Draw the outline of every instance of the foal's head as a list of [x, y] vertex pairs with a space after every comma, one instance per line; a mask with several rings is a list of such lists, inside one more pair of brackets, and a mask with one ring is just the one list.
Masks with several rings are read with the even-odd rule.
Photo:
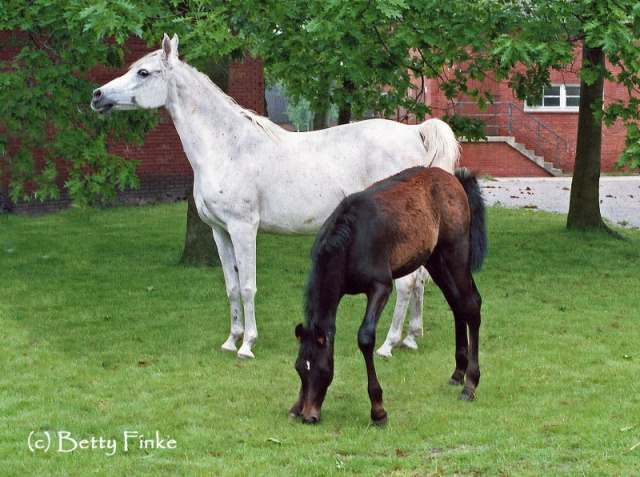
[[328, 336], [321, 330], [317, 328], [306, 330], [300, 323], [296, 328], [295, 332], [300, 345], [299, 353], [295, 367], [301, 379], [301, 391], [299, 402], [301, 407], [299, 411], [303, 421], [307, 423], [315, 424], [320, 419], [320, 411], [328, 388], [332, 381], [334, 372], [333, 349], [333, 338]]

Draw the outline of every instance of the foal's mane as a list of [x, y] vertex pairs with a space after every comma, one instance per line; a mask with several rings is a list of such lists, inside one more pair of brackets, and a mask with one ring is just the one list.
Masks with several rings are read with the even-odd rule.
[[331, 215], [325, 222], [319, 231], [311, 250], [311, 257], [314, 262], [321, 256], [332, 253], [347, 246], [351, 239], [352, 233], [352, 228], [355, 221], [355, 217], [349, 209], [349, 203], [348, 198], [344, 198]]
[[356, 218], [349, 209], [349, 201], [345, 198], [322, 226], [311, 249], [312, 269], [307, 284], [305, 294], [305, 311], [307, 326], [310, 330], [317, 326], [324, 331], [325, 336], [333, 332], [335, 324], [330, 321], [335, 319], [335, 309], [340, 299], [341, 295], [344, 276], [344, 264], [340, 262], [344, 259], [353, 235], [353, 228]]

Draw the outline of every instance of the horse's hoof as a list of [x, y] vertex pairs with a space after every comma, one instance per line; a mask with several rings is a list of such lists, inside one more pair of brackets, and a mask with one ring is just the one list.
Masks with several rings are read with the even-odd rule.
[[242, 359], [255, 359], [255, 355], [253, 354], [251, 350], [244, 350], [241, 348], [237, 353], [237, 358]]
[[382, 357], [387, 358], [393, 357], [392, 356], [392, 346], [388, 345], [385, 342], [376, 352], [376, 354]]
[[232, 342], [227, 341], [221, 346], [220, 351], [223, 352], [234, 352], [234, 354], [237, 350], [237, 349], [236, 345]]
[[474, 390], [472, 390], [465, 388], [461, 393], [459, 398], [461, 401], [468, 402], [474, 401], [476, 399], [476, 395]]
[[415, 339], [407, 337], [402, 343], [402, 347], [406, 349], [416, 350], [418, 349], [418, 345]]

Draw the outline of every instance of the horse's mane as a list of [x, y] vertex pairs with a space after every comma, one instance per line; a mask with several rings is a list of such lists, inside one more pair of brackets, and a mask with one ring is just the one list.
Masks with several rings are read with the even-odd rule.
[[[277, 141], [280, 134], [284, 130], [271, 121], [269, 119], [239, 105], [233, 98], [228, 95], [206, 75], [184, 61], [179, 62], [189, 74], [201, 85], [206, 89], [213, 90], [217, 96], [222, 99], [242, 116], [250, 120], [257, 130], [266, 134], [273, 140]], [[140, 61], [151, 56], [158, 54], [158, 52], [152, 52], [141, 59]]]

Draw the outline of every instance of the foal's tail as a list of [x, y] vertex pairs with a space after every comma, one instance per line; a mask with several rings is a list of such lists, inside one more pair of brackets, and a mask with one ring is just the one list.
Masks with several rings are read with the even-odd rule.
[[453, 174], [459, 160], [460, 152], [460, 146], [455, 135], [449, 125], [440, 119], [432, 118], [418, 125], [420, 135], [423, 141], [427, 153], [428, 159], [424, 166], [429, 167], [438, 167], [448, 172]]
[[472, 270], [477, 270], [481, 268], [485, 257], [487, 253], [488, 244], [485, 220], [485, 210], [484, 201], [482, 195], [476, 176], [465, 168], [460, 168], [455, 171], [455, 175], [463, 187], [467, 196], [469, 203], [471, 215], [470, 232], [470, 265]]

